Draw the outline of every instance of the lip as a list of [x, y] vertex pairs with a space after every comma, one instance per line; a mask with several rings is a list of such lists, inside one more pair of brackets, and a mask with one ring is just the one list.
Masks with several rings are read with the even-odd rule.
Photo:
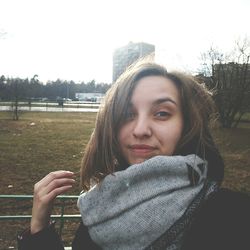
[[133, 144], [135, 145], [131, 145], [130, 147], [133, 151], [134, 149], [137, 150], [151, 150], [155, 149], [155, 147], [145, 144]]
[[129, 147], [132, 152], [136, 154], [148, 154], [155, 150], [155, 147], [145, 144], [135, 144], [133, 145], [132, 145]]

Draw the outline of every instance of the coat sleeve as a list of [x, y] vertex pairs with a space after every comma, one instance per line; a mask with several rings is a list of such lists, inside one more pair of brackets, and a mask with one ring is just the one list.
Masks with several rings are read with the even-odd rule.
[[33, 234], [30, 233], [30, 229], [28, 229], [23, 232], [17, 236], [17, 240], [18, 250], [35, 250], [33, 249], [40, 250], [64, 250], [64, 246], [63, 245], [60, 237], [56, 231], [55, 228], [55, 224], [53, 221], [48, 227], [42, 230], [37, 233]]
[[79, 227], [76, 232], [75, 237], [72, 244], [72, 250], [101, 250], [101, 248], [95, 243], [94, 242], [91, 238], [88, 231], [87, 227], [81, 222], [80, 226]]

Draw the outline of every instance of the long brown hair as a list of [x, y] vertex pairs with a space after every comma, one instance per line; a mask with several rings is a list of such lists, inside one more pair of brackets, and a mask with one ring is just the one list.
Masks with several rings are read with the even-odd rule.
[[[105, 176], [118, 170], [126, 168], [127, 164], [121, 153], [117, 138], [118, 131], [125, 120], [131, 98], [135, 87], [139, 80], [147, 76], [161, 76], [171, 80], [175, 84], [179, 91], [180, 95], [184, 124], [183, 132], [174, 154], [185, 155], [192, 153], [196, 154], [205, 159], [209, 162], [209, 169], [208, 174], [213, 180], [221, 181], [223, 177], [223, 162], [221, 156], [216, 148], [211, 135], [209, 126], [211, 117], [215, 110], [213, 101], [211, 95], [204, 85], [197, 82], [192, 76], [177, 72], [168, 72], [165, 67], [155, 63], [149, 62], [139, 61], [127, 69], [110, 88], [106, 95], [97, 115], [95, 126], [94, 130], [86, 147], [81, 168], [81, 182], [83, 190], [88, 190], [92, 182], [99, 183]], [[210, 171], [210, 162], [213, 166]]]

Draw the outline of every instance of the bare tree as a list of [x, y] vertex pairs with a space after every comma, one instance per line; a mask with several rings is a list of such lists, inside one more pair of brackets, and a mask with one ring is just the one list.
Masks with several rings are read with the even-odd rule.
[[220, 115], [220, 119], [222, 126], [228, 128], [233, 127], [237, 127], [242, 118], [245, 113], [250, 111], [250, 66], [249, 62], [250, 56], [250, 44], [249, 40], [245, 38], [244, 40], [238, 40], [234, 49], [229, 54], [222, 53], [217, 49], [211, 47], [208, 52], [202, 54], [203, 67], [201, 71], [207, 80], [206, 82], [209, 87], [214, 90], [214, 98]]
[[13, 120], [19, 120], [19, 93], [20, 95], [19, 90], [19, 86], [18, 79], [15, 79], [12, 85], [13, 100], [12, 102], [13, 116]]

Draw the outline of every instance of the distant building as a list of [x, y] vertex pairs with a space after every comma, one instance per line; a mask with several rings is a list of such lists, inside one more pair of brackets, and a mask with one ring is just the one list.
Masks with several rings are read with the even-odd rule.
[[96, 102], [100, 103], [104, 96], [104, 94], [103, 93], [75, 93], [75, 98], [80, 101], [92, 102]]
[[248, 83], [250, 79], [250, 64], [242, 64], [231, 62], [227, 63], [220, 63], [212, 65], [212, 71], [210, 75], [209, 76], [202, 74], [196, 75], [196, 79], [197, 78], [199, 82], [204, 82], [209, 88], [213, 89], [218, 87], [218, 83], [220, 83], [220, 88], [227, 89], [233, 88], [235, 86], [239, 86], [243, 87], [243, 85], [248, 86], [249, 86]]
[[228, 62], [230, 63], [224, 63], [216, 64], [212, 66], [213, 77], [219, 78], [219, 77], [226, 81], [239, 80], [240, 80], [240, 78], [246, 79], [250, 79], [250, 64], [241, 64], [233, 62]]
[[130, 42], [129, 44], [123, 47], [119, 48], [114, 51], [113, 58], [113, 82], [115, 82], [120, 75], [124, 72], [127, 67], [140, 58], [144, 57], [151, 54], [154, 54], [155, 50], [155, 46], [151, 44], [140, 42], [142, 43], [136, 43]]

